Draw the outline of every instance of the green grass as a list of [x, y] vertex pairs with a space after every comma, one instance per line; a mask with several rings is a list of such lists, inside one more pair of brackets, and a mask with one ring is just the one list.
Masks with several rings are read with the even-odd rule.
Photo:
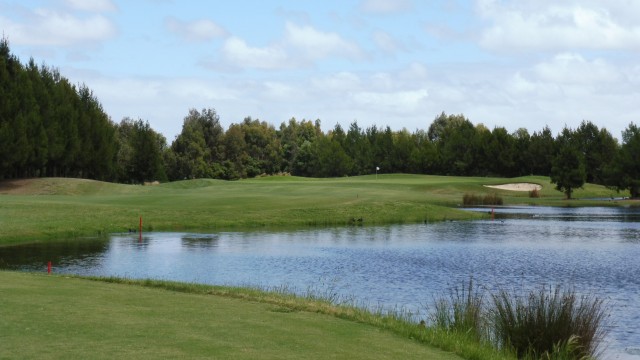
[[[118, 279], [95, 281], [73, 277], [51, 276], [29, 273], [0, 272], [0, 358], [43, 359], [111, 359], [116, 358], [155, 359], [159, 358], [310, 359], [340, 358], [349, 359], [461, 359], [452, 353], [435, 349], [425, 344], [435, 336], [416, 324], [405, 323], [394, 317], [377, 315], [353, 308], [332, 306], [328, 302], [250, 289], [228, 288], [154, 281], [133, 281]], [[483, 349], [466, 349], [476, 354], [467, 358], [490, 359], [503, 355]], [[450, 341], [459, 353], [466, 346], [460, 338]]]
[[[413, 175], [380, 175], [331, 179], [313, 179], [293, 177], [266, 177], [239, 181], [201, 180], [182, 181], [154, 186], [124, 185], [77, 179], [35, 179], [23, 182], [20, 187], [12, 186], [12, 182], [0, 182], [0, 244], [95, 236], [138, 228], [139, 218], [143, 217], [144, 231], [213, 231], [221, 229], [234, 229], [324, 226], [342, 226], [352, 224], [352, 219], [363, 219], [362, 225], [374, 225], [428, 222], [477, 218], [488, 215], [465, 212], [458, 209], [465, 193], [495, 194], [503, 199], [505, 205], [527, 204], [564, 206], [599, 205], [615, 205], [621, 203], [610, 201], [563, 200], [563, 194], [553, 189], [547, 177], [526, 177], [514, 179], [453, 177]], [[511, 182], [533, 182], [543, 185], [540, 198], [530, 199], [527, 192], [518, 193], [487, 188], [483, 185], [502, 184]], [[616, 194], [603, 186], [587, 185], [584, 190], [575, 190], [575, 198], [609, 197]]]
[[[83, 279], [0, 272], [0, 358], [173, 358], [177, 357], [224, 358], [456, 358], [424, 345], [433, 345], [469, 359], [489, 359], [510, 358], [510, 354], [498, 353], [472, 336], [443, 330], [422, 328], [408, 320], [408, 314], [376, 314], [355, 307], [334, 305], [316, 297], [298, 298], [288, 294], [164, 282], [109, 280], [115, 283], [94, 282]], [[565, 206], [626, 204], [630, 202], [565, 200], [543, 176], [512, 179], [403, 175], [380, 175], [334, 179], [313, 179], [290, 177], [268, 177], [238, 181], [194, 180], [151, 186], [124, 185], [77, 179], [37, 179], [18, 182], [0, 182], [0, 246], [23, 242], [48, 241], [70, 238], [104, 236], [110, 233], [137, 229], [139, 217], [143, 217], [145, 231], [211, 231], [233, 229], [323, 226], [340, 226], [352, 224], [352, 219], [363, 219], [362, 225], [375, 225], [480, 218], [489, 215], [459, 211], [463, 193], [494, 194], [503, 198], [505, 205], [527, 204]], [[483, 186], [529, 181], [543, 185], [540, 198], [530, 199], [528, 194], [489, 189]], [[574, 193], [575, 198], [609, 197], [617, 194], [601, 186], [588, 185]], [[126, 286], [121, 282], [144, 286]]]

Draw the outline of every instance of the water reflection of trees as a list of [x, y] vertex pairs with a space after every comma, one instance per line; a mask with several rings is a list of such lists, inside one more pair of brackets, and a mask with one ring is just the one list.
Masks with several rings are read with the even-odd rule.
[[181, 237], [182, 246], [185, 248], [204, 249], [214, 248], [218, 247], [219, 243], [219, 236], [215, 234], [188, 234]]
[[33, 270], [42, 268], [46, 269], [47, 264], [50, 260], [55, 267], [70, 262], [76, 262], [80, 260], [87, 265], [91, 266], [97, 263], [97, 259], [107, 251], [109, 242], [108, 238], [71, 240], [31, 244], [6, 247], [0, 247], [0, 268], [4, 269], [21, 270]]

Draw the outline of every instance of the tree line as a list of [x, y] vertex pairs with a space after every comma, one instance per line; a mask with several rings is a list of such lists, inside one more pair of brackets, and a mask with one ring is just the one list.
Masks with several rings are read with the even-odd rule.
[[271, 124], [249, 117], [224, 129], [214, 108], [190, 109], [184, 119], [181, 133], [168, 145], [166, 138], [151, 128], [147, 120], [126, 118], [115, 124], [104, 111], [99, 101], [85, 84], [74, 86], [55, 69], [36, 65], [32, 58], [25, 66], [9, 51], [8, 41], [4, 38], [0, 44], [0, 179], [53, 176], [88, 178], [126, 183], [141, 183], [145, 181], [171, 181], [196, 178], [237, 179], [281, 173], [310, 177], [338, 177], [370, 174], [376, 172], [450, 175], [511, 177], [527, 175], [549, 175], [558, 188], [570, 197], [573, 190], [589, 182], [631, 191], [632, 197], [640, 196], [640, 130], [633, 122], [623, 131], [621, 144], [605, 128], [601, 129], [589, 121], [583, 121], [576, 130], [566, 127], [555, 137], [548, 126], [532, 133], [522, 127], [511, 134], [503, 127], [488, 128], [481, 124], [475, 125], [463, 115], [438, 114], [426, 129], [393, 131], [389, 126], [361, 128], [355, 120], [346, 130], [339, 125], [326, 132], [322, 131], [320, 121], [289, 119], [277, 128]]

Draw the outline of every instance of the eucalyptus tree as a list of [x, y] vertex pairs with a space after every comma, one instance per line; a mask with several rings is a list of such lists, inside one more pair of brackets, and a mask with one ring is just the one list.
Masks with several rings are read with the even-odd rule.
[[[309, 120], [304, 120], [298, 121], [292, 117], [285, 125], [284, 121], [277, 132], [281, 148], [282, 163], [280, 168], [284, 171], [293, 173], [301, 171], [301, 162], [304, 162], [310, 153], [309, 146], [315, 142], [315, 140], [323, 134], [320, 127], [320, 121], [317, 119], [315, 123]], [[302, 146], [308, 143], [304, 150], [305, 154], [301, 154]], [[303, 172], [308, 173], [305, 169]]]
[[477, 155], [478, 149], [474, 140], [476, 136], [476, 130], [473, 124], [462, 115], [449, 115], [447, 116], [443, 114], [435, 120], [429, 130], [429, 136], [436, 145], [441, 158], [441, 164], [440, 165], [442, 173], [449, 175], [466, 176], [473, 175], [477, 160]]
[[169, 178], [173, 180], [197, 178], [212, 178], [223, 177], [224, 172], [221, 164], [224, 158], [224, 146], [223, 142], [224, 130], [220, 123], [219, 117], [214, 108], [206, 108], [199, 111], [191, 108], [183, 121], [182, 131], [173, 141], [167, 158]]
[[240, 125], [245, 140], [247, 157], [246, 171], [248, 177], [252, 177], [262, 174], [273, 174], [280, 171], [283, 160], [280, 141], [274, 126], [264, 121], [260, 121], [247, 116]]

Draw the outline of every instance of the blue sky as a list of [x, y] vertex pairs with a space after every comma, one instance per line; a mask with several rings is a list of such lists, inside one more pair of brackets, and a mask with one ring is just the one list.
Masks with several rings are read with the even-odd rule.
[[388, 0], [317, 1], [75, 0], [0, 0], [0, 29], [10, 43], [11, 50], [25, 63], [32, 56], [36, 61], [57, 68], [74, 83], [84, 83], [92, 89], [113, 121], [118, 122], [124, 117], [141, 118], [172, 141], [179, 132], [189, 109], [216, 108], [224, 127], [250, 116], [277, 126], [291, 118], [320, 120], [325, 131], [339, 123], [345, 128], [355, 120], [363, 129], [372, 125], [411, 130], [426, 129], [440, 112], [466, 115], [474, 124], [483, 124], [490, 129], [501, 126], [512, 132], [523, 126], [532, 133], [548, 125], [556, 135], [565, 125], [575, 129], [584, 119], [606, 128], [617, 138], [630, 122], [640, 122], [640, 1], [465, 0], [436, 1]]

